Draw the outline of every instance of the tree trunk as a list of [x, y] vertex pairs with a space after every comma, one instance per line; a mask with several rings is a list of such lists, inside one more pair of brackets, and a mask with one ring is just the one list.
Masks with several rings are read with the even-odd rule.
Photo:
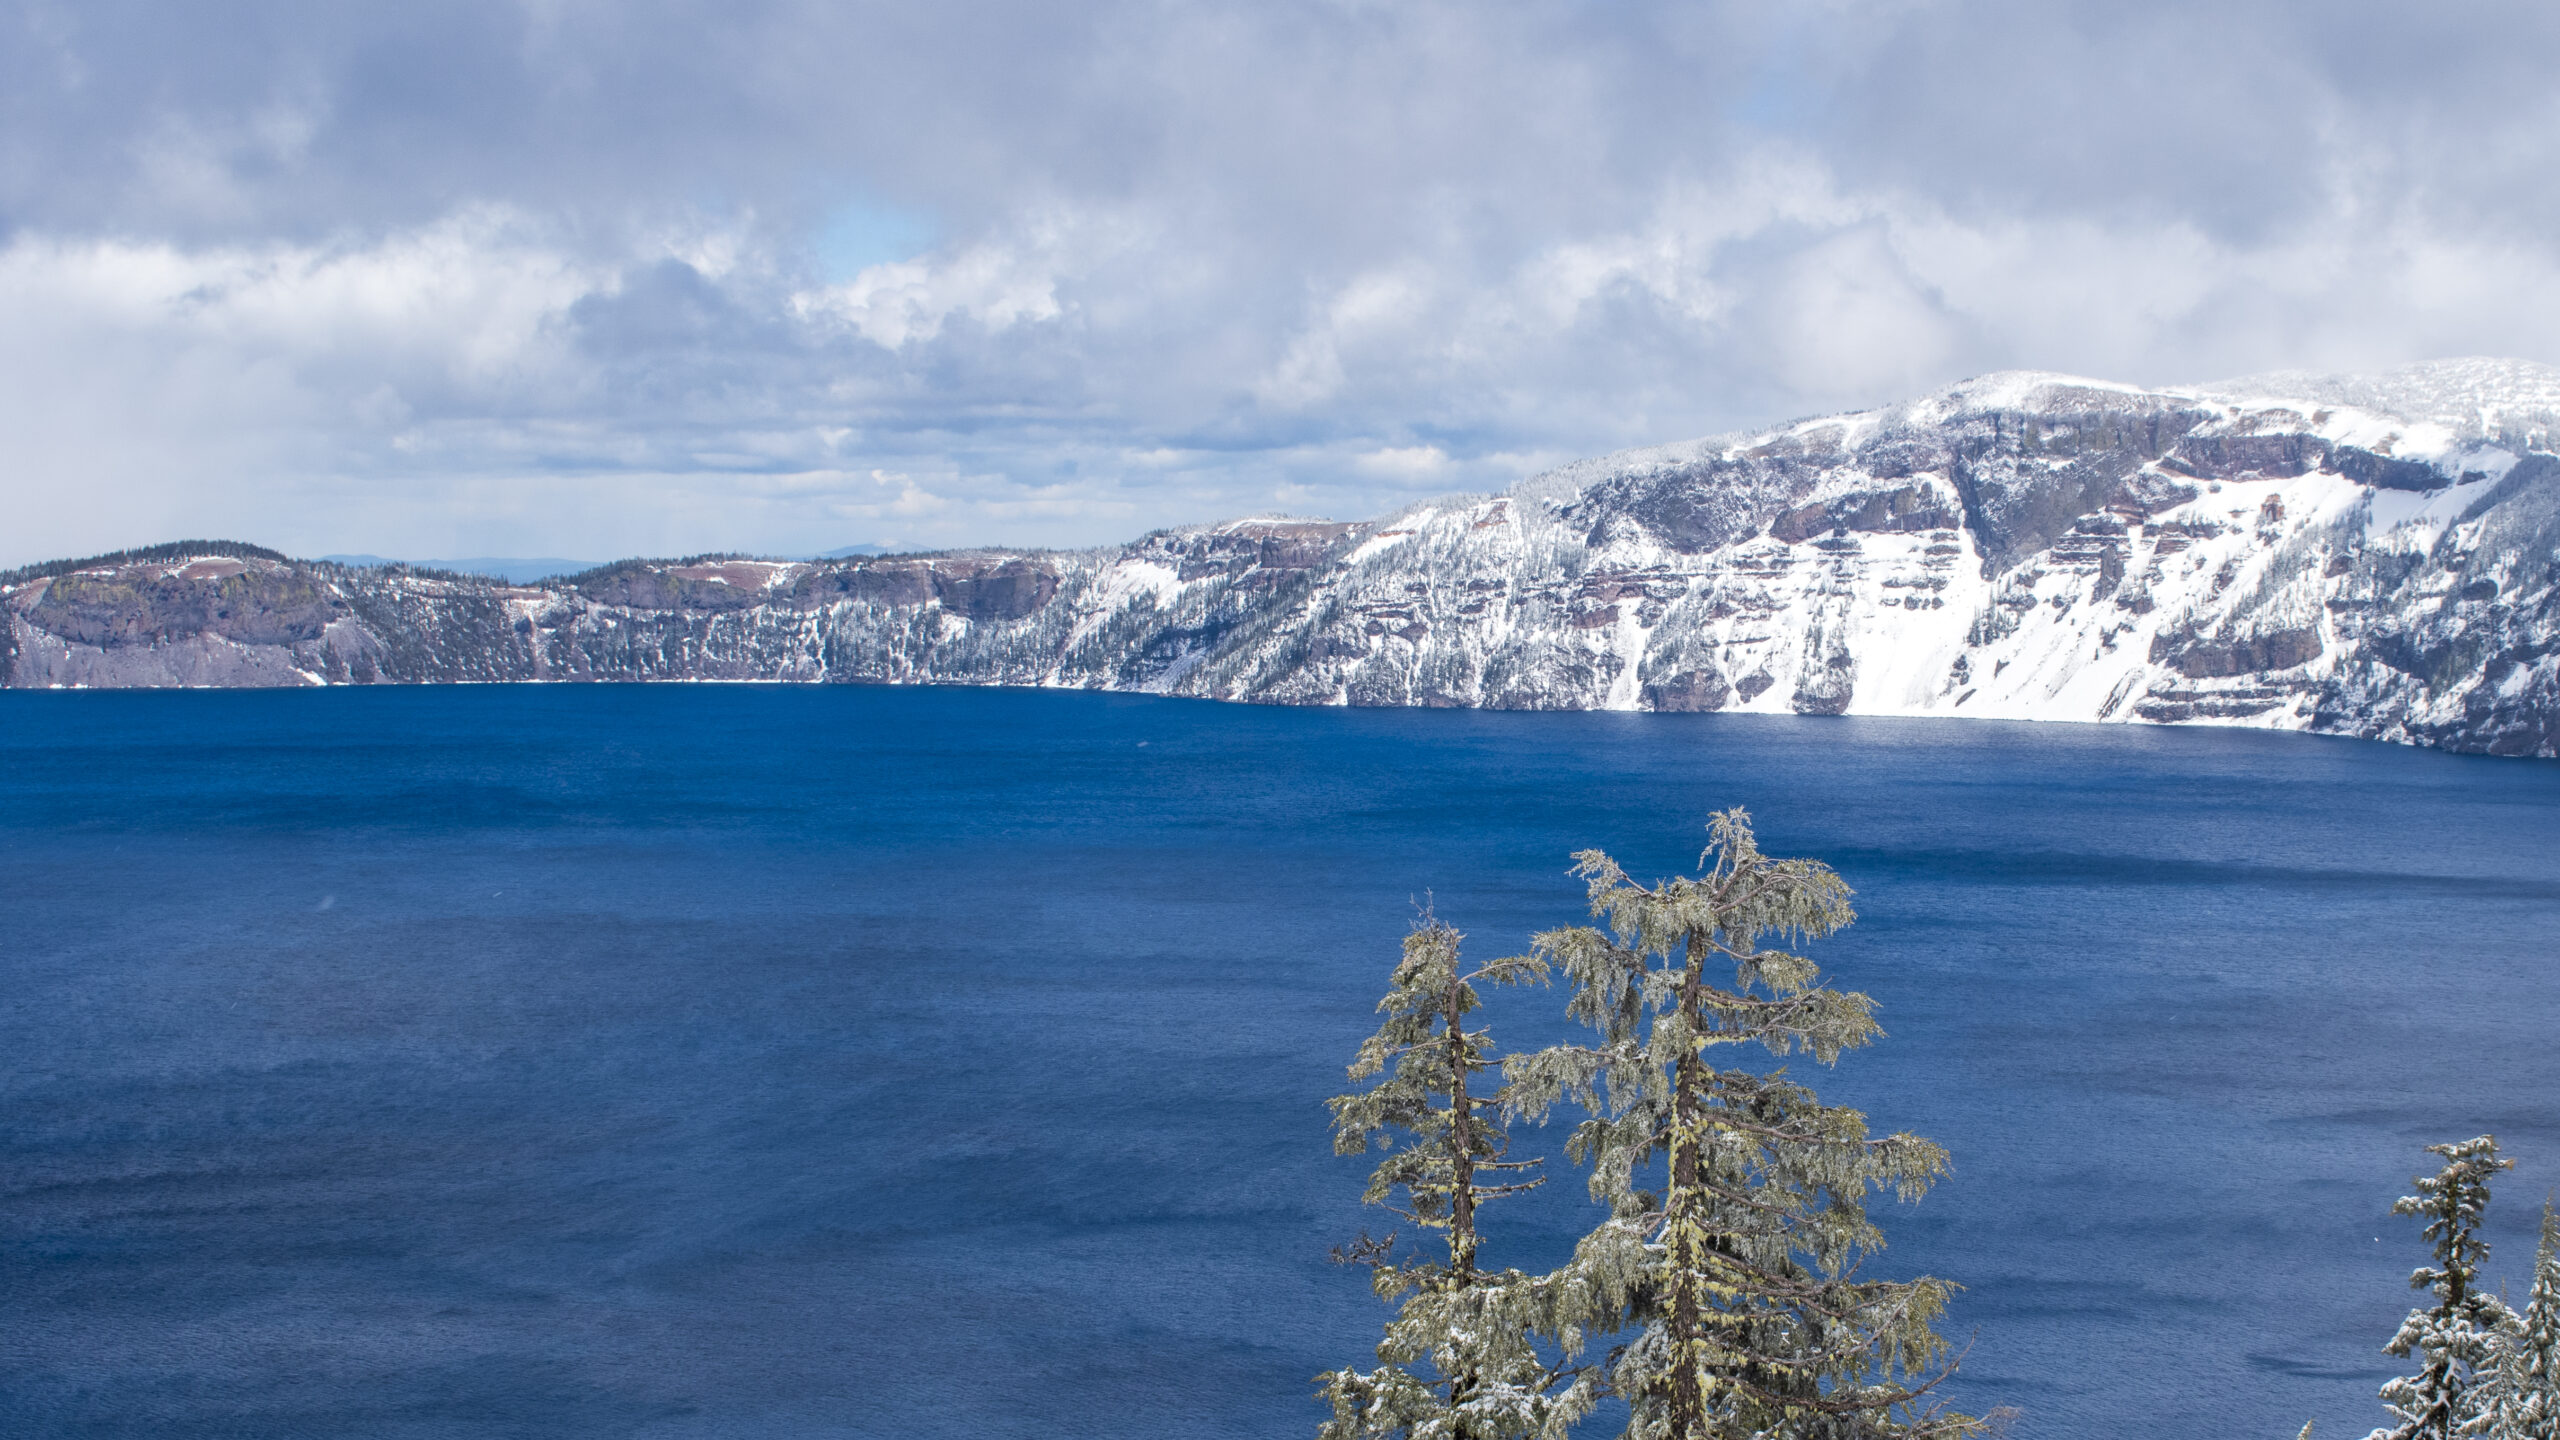
[[1452, 1077], [1452, 1154], [1451, 1265], [1457, 1284], [1463, 1286], [1472, 1279], [1477, 1242], [1474, 1215], [1471, 1097], [1461, 1005], [1463, 983], [1454, 977], [1445, 995], [1446, 1040]]
[[[1669, 1150], [1669, 1184], [1666, 1207], [1671, 1239], [1669, 1261], [1673, 1282], [1667, 1327], [1675, 1362], [1671, 1378], [1672, 1434], [1680, 1440], [1709, 1440], [1708, 1398], [1698, 1362], [1706, 1327], [1706, 1299], [1695, 1277], [1706, 1261], [1703, 1236], [1681, 1211], [1693, 1205], [1701, 1179], [1696, 1129], [1708, 1072], [1694, 1048], [1680, 1057], [1674, 1069], [1672, 1138]], [[1703, 937], [1692, 934], [1687, 943], [1687, 971], [1680, 996], [1680, 1011], [1695, 1034], [1702, 1031], [1703, 968], [1705, 949]]]

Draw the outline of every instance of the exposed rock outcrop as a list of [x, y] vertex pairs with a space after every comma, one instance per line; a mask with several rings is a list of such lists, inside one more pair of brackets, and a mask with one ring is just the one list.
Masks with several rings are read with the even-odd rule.
[[1007, 684], [1123, 689], [1278, 703], [1992, 716], [2304, 728], [2500, 754], [2554, 755], [2560, 730], [2560, 372], [2514, 362], [2452, 362], [2385, 377], [2291, 377], [2154, 392], [2044, 374], [1992, 376], [1895, 408], [1581, 462], [1495, 497], [1442, 500], [1366, 525], [1267, 518], [1156, 533], [1114, 550], [997, 551], [792, 562], [726, 557], [624, 562], [544, 585], [298, 562], [253, 547], [196, 542], [0, 575], [0, 679], [11, 685], [218, 685], [688, 679]]

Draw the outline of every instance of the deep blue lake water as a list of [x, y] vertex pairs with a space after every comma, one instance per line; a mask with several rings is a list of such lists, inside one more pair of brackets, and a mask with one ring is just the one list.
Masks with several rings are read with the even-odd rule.
[[[1955, 1173], [1921, 1204], [1876, 1206], [1893, 1244], [1876, 1265], [1963, 1282], [1947, 1331], [1970, 1348], [1954, 1399], [2021, 1409], [2014, 1435], [2058, 1440], [2362, 1433], [2421, 1241], [2387, 1211], [2434, 1141], [2494, 1130], [2521, 1164], [2493, 1206], [2493, 1276], [2523, 1276], [2537, 1202], [2560, 1178], [2560, 767], [2295, 736], [1957, 722], [1277, 710], [1090, 695], [946, 690], [568, 687], [0, 696], [0, 1435], [108, 1437], [1307, 1437], [1315, 1371], [1368, 1360], [1384, 1310], [1325, 1250], [1386, 1218], [1358, 1207], [1363, 1164], [1330, 1155], [1325, 1116], [1421, 894], [1487, 959], [1581, 913], [1568, 853], [1598, 844], [1645, 876], [1687, 868], [1712, 807], [1751, 806], [1767, 849], [1829, 860], [1858, 891], [1859, 925], [1815, 950], [1835, 981], [1877, 996], [1890, 1037], [1808, 1079], [1953, 1151]], [[1520, 1146], [1553, 1154], [1561, 1182], [1490, 1212], [1490, 1260], [1543, 1268], [1593, 1219], [1556, 1128]], [[1495, 1036], [1524, 1046], [1564, 1035], [1558, 991], [1495, 997]]]

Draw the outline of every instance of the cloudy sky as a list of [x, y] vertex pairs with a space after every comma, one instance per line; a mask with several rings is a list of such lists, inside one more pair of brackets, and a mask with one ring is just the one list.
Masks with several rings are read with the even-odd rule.
[[196, 535], [405, 556], [815, 551], [857, 542], [1079, 544], [1256, 510], [1365, 517], [1436, 492], [1491, 489], [1569, 457], [1889, 400], [1986, 370], [2028, 366], [2163, 383], [2281, 368], [2369, 369], [2459, 353], [2560, 359], [2560, 8], [2546, 4], [1771, 0], [1735, 4], [1584, 0], [935, 1], [447, 0], [431, 5], [315, 0], [0, 0], [0, 564]]

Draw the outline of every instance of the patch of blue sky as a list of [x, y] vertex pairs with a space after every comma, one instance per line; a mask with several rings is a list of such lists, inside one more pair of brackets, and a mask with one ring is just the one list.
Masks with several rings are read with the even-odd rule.
[[1748, 84], [1740, 88], [1725, 109], [1729, 119], [1768, 133], [1788, 133], [1806, 128], [1813, 117], [1815, 97], [1806, 62], [1810, 40], [1807, 21], [1800, 15], [1781, 13], [1752, 67]]
[[874, 265], [911, 259], [931, 248], [938, 238], [938, 227], [930, 214], [865, 196], [845, 202], [830, 210], [813, 237], [813, 248], [821, 273], [829, 283], [842, 283]]

